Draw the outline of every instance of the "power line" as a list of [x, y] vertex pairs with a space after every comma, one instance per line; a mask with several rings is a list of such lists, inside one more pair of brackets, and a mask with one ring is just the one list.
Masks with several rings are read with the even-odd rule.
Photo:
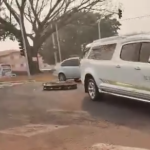
[[[118, 20], [119, 22], [122, 21], [127, 21], [130, 20], [128, 21], [133, 20], [144, 18], [146, 18], [150, 17], [150, 14], [146, 15], [130, 18], [122, 19]], [[72, 25], [85, 26], [93, 26], [97, 24], [98, 23], [94, 23], [89, 25], [87, 24], [72, 24]]]
[[[146, 18], [150, 17], [150, 14], [146, 15], [145, 15], [132, 18], [121, 19], [120, 21], [124, 21], [133, 20], [144, 18]], [[91, 8], [91, 10], [101, 12], [101, 11], [105, 11], [113, 14], [117, 14], [118, 16], [118, 13], [117, 12], [104, 9], [100, 10], [95, 8]]]
[[[150, 17], [150, 14], [146, 15], [145, 15], [132, 18], [128, 18], [120, 20], [121, 21], [135, 20], [136, 19], [146, 18]], [[117, 12], [104, 9], [100, 10], [95, 8], [91, 8], [91, 10], [98, 11], [98, 12], [105, 11], [113, 14], [117, 14], [118, 16], [118, 13]]]
[[150, 17], [150, 13], [149, 15], [140, 16], [132, 18], [128, 18], [120, 20], [121, 21], [123, 21], [133, 20], [137, 19], [146, 18]]

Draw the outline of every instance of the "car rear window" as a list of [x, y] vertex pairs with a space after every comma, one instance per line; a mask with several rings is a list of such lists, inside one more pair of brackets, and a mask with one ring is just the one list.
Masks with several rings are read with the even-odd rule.
[[79, 59], [68, 59], [70, 60], [66, 60], [60, 65], [63, 66], [79, 66], [80, 64], [80, 63]]

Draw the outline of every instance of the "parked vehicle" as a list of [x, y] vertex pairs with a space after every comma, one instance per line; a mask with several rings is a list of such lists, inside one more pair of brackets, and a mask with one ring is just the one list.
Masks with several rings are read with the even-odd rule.
[[67, 79], [71, 79], [78, 80], [80, 77], [80, 61], [79, 57], [72, 57], [70, 58], [69, 58], [56, 65], [54, 73], [55, 76], [58, 76], [58, 79], [61, 81], [66, 81]]
[[120, 36], [108, 38], [101, 39], [96, 41], [92, 43], [91, 48], [86, 56], [82, 59], [80, 63], [81, 71], [81, 80], [84, 85], [85, 91], [89, 95], [92, 100], [102, 99], [103, 93], [129, 98], [142, 101], [150, 102], [150, 34], [140, 34], [142, 35], [126, 36], [120, 37]]

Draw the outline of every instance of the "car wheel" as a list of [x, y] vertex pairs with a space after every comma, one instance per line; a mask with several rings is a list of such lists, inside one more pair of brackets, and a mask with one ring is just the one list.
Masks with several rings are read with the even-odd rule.
[[88, 93], [92, 101], [93, 99], [93, 101], [100, 100], [101, 99], [101, 95], [98, 90], [98, 88], [94, 80], [94, 78], [93, 80], [92, 78], [88, 80], [87, 87]]
[[66, 81], [66, 76], [62, 73], [60, 73], [59, 76], [59, 81]]

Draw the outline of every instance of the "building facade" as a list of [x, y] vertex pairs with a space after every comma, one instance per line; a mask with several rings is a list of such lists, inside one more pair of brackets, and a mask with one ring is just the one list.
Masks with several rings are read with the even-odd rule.
[[[20, 55], [20, 51], [14, 50], [7, 50], [5, 51], [0, 51], [0, 64], [10, 64], [12, 68], [12, 71], [23, 71], [23, 72], [27, 70], [26, 66], [27, 68], [25, 57], [24, 57]], [[39, 66], [41, 68], [43, 68], [48, 65], [44, 64], [41, 56], [38, 56]]]

